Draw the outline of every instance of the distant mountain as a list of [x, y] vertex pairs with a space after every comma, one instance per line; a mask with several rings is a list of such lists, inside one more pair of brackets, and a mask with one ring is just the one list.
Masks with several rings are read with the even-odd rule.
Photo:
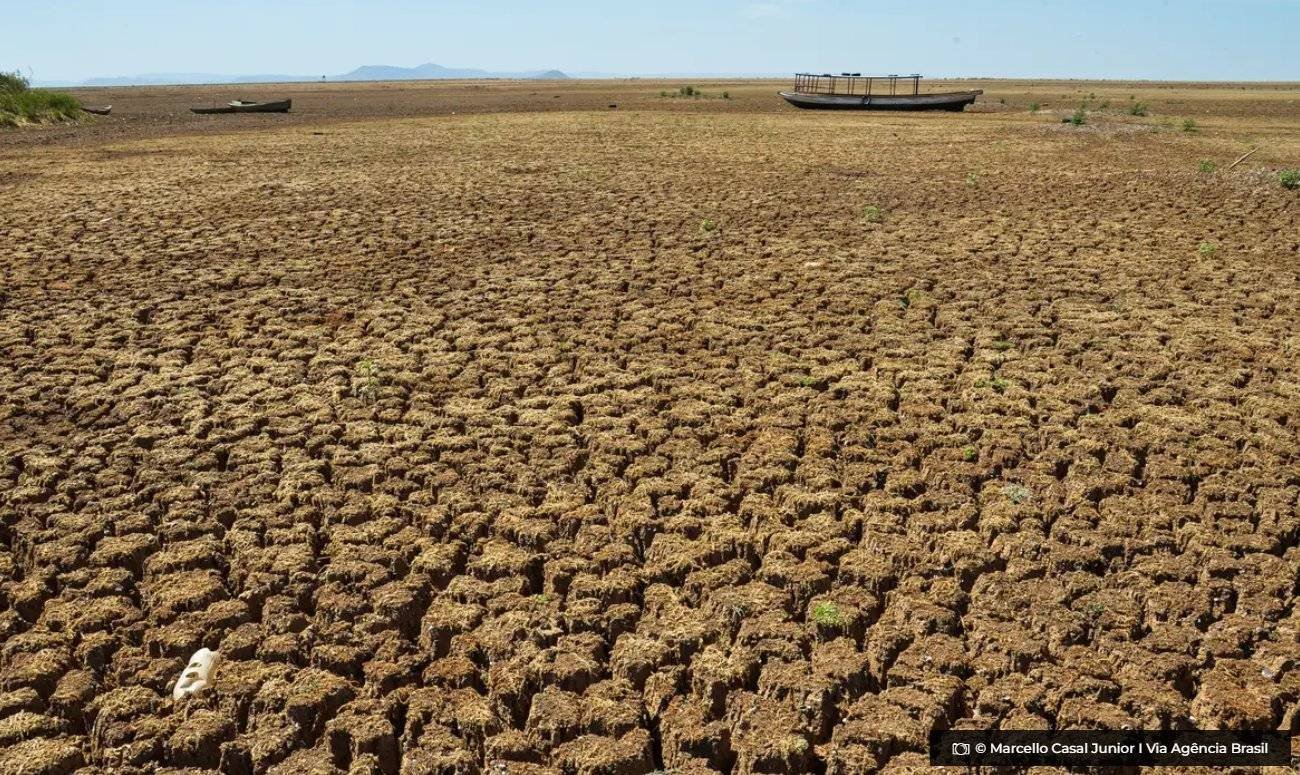
[[311, 76], [278, 74], [232, 75], [204, 73], [155, 73], [130, 76], [90, 78], [77, 84], [62, 82], [37, 85], [64, 86], [76, 85], [85, 86], [179, 85], [187, 84], [272, 83], [331, 81], [427, 80], [444, 79], [485, 79], [489, 78], [558, 80], [569, 78], [566, 74], [558, 70], [515, 72], [498, 72], [469, 68], [448, 68], [431, 62], [414, 67], [403, 67], [383, 65], [365, 65], [342, 75], [328, 76]]

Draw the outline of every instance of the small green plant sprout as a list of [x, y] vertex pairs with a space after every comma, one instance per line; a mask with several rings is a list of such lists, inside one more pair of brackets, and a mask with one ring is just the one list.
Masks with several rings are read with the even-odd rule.
[[382, 380], [379, 366], [372, 361], [367, 359], [359, 362], [356, 367], [354, 378], [354, 393], [359, 397], [368, 402], [372, 402], [377, 399]]
[[1182, 131], [1190, 133], [1198, 131], [1198, 124], [1194, 119], [1188, 118], [1183, 122]]
[[1086, 615], [1091, 619], [1098, 619], [1105, 611], [1105, 606], [1096, 602], [1092, 602], [1085, 609]]
[[966, 462], [974, 462], [978, 460], [978, 450], [973, 446], [968, 445], [962, 449], [962, 459]]
[[978, 380], [974, 383], [976, 388], [988, 388], [999, 394], [1004, 393], [1011, 384], [1010, 381], [1000, 377], [996, 377], [987, 380], [983, 379]]
[[1021, 485], [1013, 483], [1009, 483], [1003, 486], [1003, 494], [1013, 503], [1018, 505], [1029, 501], [1032, 497], [1032, 493], [1025, 487]]
[[925, 298], [925, 293], [918, 289], [910, 289], [898, 298], [901, 309], [907, 309], [914, 305]]
[[1127, 113], [1132, 116], [1141, 117], [1146, 117], [1149, 113], [1149, 109], [1147, 104], [1142, 102], [1136, 101], [1131, 95], [1130, 99], [1131, 101], [1127, 108]]
[[977, 186], [979, 178], [977, 173], [973, 171], [967, 173], [965, 180], [965, 185], [969, 187]]
[[812, 606], [811, 616], [815, 624], [823, 627], [834, 628], [842, 627], [845, 622], [844, 614], [835, 603], [828, 601], [819, 601]]
[[801, 736], [795, 735], [791, 735], [783, 739], [782, 746], [787, 752], [796, 756], [801, 757], [806, 754], [809, 749], [810, 745], [807, 739]]
[[1203, 175], [1208, 175], [1212, 174], [1216, 171], [1217, 166], [1213, 161], [1204, 159], [1199, 161], [1198, 166], [1198, 172]]
[[1006, 351], [1011, 349], [1014, 347], [1014, 343], [1005, 339], [998, 339], [991, 344], [992, 348], [997, 351]]
[[1280, 184], [1287, 190], [1295, 190], [1300, 189], [1300, 169], [1287, 169], [1281, 171], [1279, 175]]
[[1029, 111], [1032, 113], [1038, 113], [1041, 109], [1041, 104], [1038, 102], [1032, 102], [1029, 106]]
[[862, 211], [862, 216], [864, 220], [870, 223], [875, 223], [883, 220], [884, 213], [883, 209], [875, 205], [866, 205]]
[[1198, 248], [1198, 253], [1201, 257], [1210, 258], [1214, 256], [1217, 251], [1217, 247], [1215, 244], [1208, 242], [1201, 242]]
[[699, 229], [703, 233], [713, 233], [718, 227], [717, 223], [710, 219], [706, 218], [701, 221]]

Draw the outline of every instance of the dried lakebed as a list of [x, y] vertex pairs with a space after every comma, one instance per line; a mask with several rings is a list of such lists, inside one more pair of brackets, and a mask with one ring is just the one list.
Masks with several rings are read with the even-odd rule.
[[[1300, 421], [1300, 200], [1258, 171], [1298, 149], [1295, 127], [1237, 171], [1196, 175], [1197, 158], [1239, 156], [1230, 120], [1195, 135], [1068, 130], [1016, 115], [857, 117], [612, 111], [453, 115], [6, 150], [0, 169], [0, 553], [0, 772], [219, 770], [226, 772], [794, 773], [926, 770], [925, 736], [934, 728], [1298, 727], [1300, 672], [1297, 425]], [[211, 689], [173, 704], [172, 687], [190, 655], [204, 646], [222, 655]]]

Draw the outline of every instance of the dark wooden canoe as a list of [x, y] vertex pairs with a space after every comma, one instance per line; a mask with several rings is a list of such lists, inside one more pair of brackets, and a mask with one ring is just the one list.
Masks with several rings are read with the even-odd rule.
[[824, 94], [786, 91], [778, 93], [791, 104], [802, 109], [839, 110], [877, 110], [922, 111], [936, 110], [961, 111], [981, 94], [982, 90], [959, 92], [916, 94], [870, 94], [866, 95]]
[[237, 100], [220, 107], [196, 108], [191, 108], [192, 112], [198, 114], [254, 113], [287, 113], [291, 110], [292, 99], [287, 99], [282, 101], [268, 102], [253, 102]]
[[111, 111], [112, 105], [97, 107], [92, 107], [82, 106], [81, 110], [87, 113], [98, 115], [109, 115]]

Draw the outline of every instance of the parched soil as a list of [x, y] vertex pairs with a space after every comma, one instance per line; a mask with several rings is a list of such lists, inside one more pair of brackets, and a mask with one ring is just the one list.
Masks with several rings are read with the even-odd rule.
[[[1278, 108], [1299, 92], [1183, 89], [1188, 111], [1142, 118], [1100, 111], [1082, 128], [1017, 104], [1090, 85], [991, 85], [979, 112], [949, 115], [817, 114], [781, 108], [770, 84], [736, 85], [732, 99], [677, 101], [648, 83], [571, 86], [566, 110], [510, 101], [447, 115], [348, 116], [350, 100], [320, 88], [320, 116], [189, 123], [130, 113], [88, 127], [29, 131], [0, 140], [0, 619], [0, 772], [501, 773], [604, 775], [925, 771], [927, 733], [944, 728], [1300, 728], [1300, 194], [1277, 185], [1276, 170], [1300, 165], [1300, 125]], [[198, 647], [221, 651], [214, 691], [174, 704], [170, 687]], [[1262, 149], [1231, 172], [1225, 167], [1255, 144]]]

